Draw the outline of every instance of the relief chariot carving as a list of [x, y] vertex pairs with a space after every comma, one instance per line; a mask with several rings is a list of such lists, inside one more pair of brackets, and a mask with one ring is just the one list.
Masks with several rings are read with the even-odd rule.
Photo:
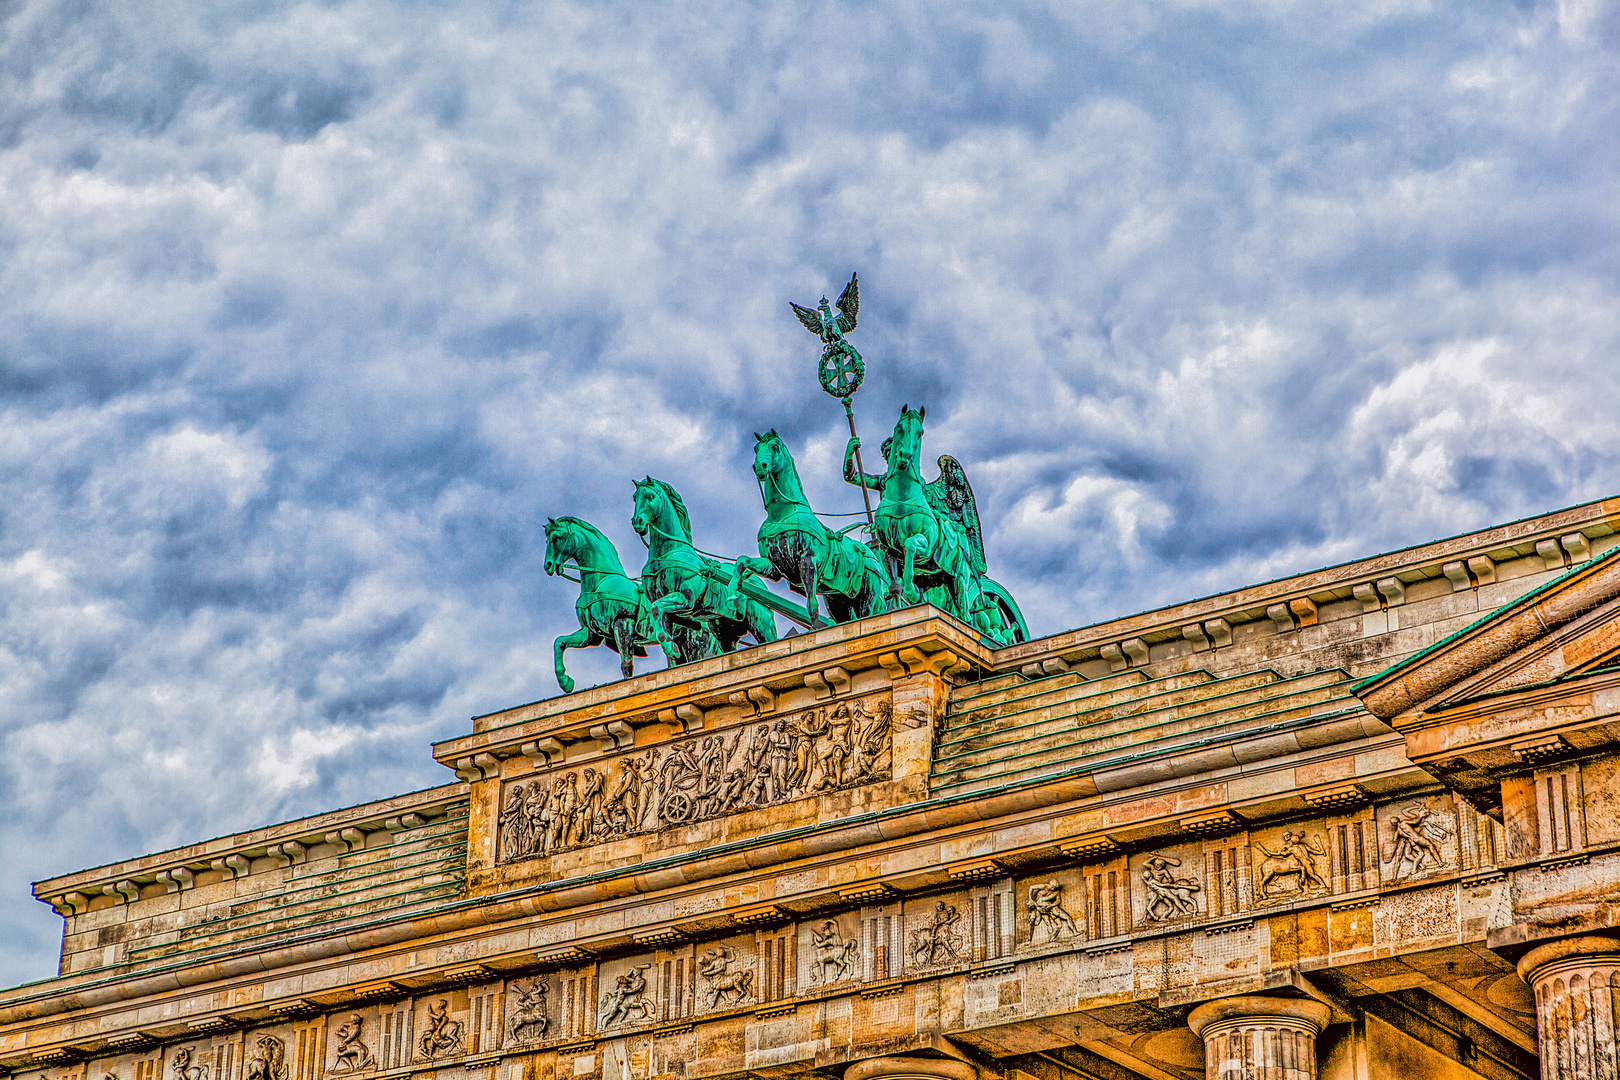
[[585, 769], [561, 771], [506, 786], [501, 813], [501, 861], [511, 862], [878, 781], [889, 778], [893, 709], [885, 695], [837, 703], [719, 733], [702, 734]]

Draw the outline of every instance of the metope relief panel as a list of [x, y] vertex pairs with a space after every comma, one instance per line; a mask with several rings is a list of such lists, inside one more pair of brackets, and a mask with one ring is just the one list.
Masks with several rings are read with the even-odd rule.
[[862, 970], [862, 927], [858, 914], [842, 914], [814, 920], [804, 925], [801, 931], [809, 947], [803, 951], [804, 968], [800, 975], [800, 984], [814, 989], [860, 979]]
[[1085, 913], [1085, 893], [1076, 887], [1072, 875], [1060, 875], [1020, 883], [1024, 911], [1020, 915], [1021, 942], [1034, 946], [1056, 944], [1086, 937], [1082, 924]]
[[505, 863], [544, 856], [565, 850], [885, 780], [891, 776], [892, 701], [886, 692], [747, 724], [721, 732], [702, 734], [579, 769], [557, 769], [539, 777], [507, 783], [503, 788], [500, 821], [500, 860]]
[[1331, 870], [1324, 824], [1320, 821], [1309, 821], [1256, 831], [1252, 835], [1253, 902], [1257, 906], [1266, 906], [1327, 895], [1331, 887]]
[[955, 966], [967, 963], [972, 955], [967, 939], [968, 927], [964, 926], [963, 907], [970, 901], [967, 896], [953, 895], [945, 899], [936, 900], [933, 904], [905, 905], [905, 968], [910, 969], [924, 969]]
[[1383, 882], [1389, 884], [1418, 879], [1453, 870], [1457, 867], [1457, 829], [1451, 801], [1448, 795], [1441, 794], [1402, 800], [1378, 807], [1376, 817], [1378, 828], [1380, 873]]
[[1129, 860], [1132, 910], [1137, 926], [1160, 925], [1198, 918], [1205, 911], [1202, 851], [1198, 844], [1188, 844], [1132, 856]]
[[752, 936], [731, 938], [697, 946], [694, 958], [698, 1012], [720, 1011], [760, 1001], [758, 971]]

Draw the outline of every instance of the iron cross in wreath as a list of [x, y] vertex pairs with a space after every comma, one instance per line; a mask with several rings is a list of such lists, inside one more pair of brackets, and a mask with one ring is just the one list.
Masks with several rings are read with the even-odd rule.
[[829, 395], [846, 400], [858, 390], [864, 377], [864, 363], [859, 353], [844, 337], [855, 329], [859, 302], [858, 275], [853, 276], [836, 303], [839, 314], [833, 314], [827, 298], [823, 296], [816, 311], [790, 302], [793, 311], [805, 328], [818, 336], [823, 343], [823, 351], [818, 367], [818, 377], [822, 387]]

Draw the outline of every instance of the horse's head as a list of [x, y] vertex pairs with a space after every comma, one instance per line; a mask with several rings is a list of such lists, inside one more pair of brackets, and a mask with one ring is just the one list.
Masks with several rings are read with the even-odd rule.
[[756, 444], [753, 467], [753, 471], [757, 479], [763, 481], [766, 477], [779, 471], [783, 459], [786, 454], [786, 447], [774, 429], [773, 429], [762, 435], [756, 434]]
[[918, 468], [918, 457], [927, 407], [920, 407], [917, 411], [910, 410], [908, 405], [903, 405], [891, 438], [888, 459], [891, 468], [897, 471], [912, 471]]
[[658, 483], [649, 476], [642, 480], [634, 481], [634, 511], [632, 519], [632, 525], [636, 532], [644, 537], [648, 535], [649, 530], [661, 511], [661, 501]]
[[562, 572], [569, 559], [576, 559], [577, 555], [574, 544], [575, 535], [568, 525], [568, 518], [561, 521], [554, 519], [548, 519], [544, 529], [547, 542], [545, 565], [545, 572], [550, 576], [554, 576]]
[[[692, 537], [688, 514], [683, 501], [677, 492], [666, 483], [649, 476], [635, 482], [635, 511], [631, 522], [638, 534], [651, 539], [649, 533], [656, 528], [668, 540], [691, 542]], [[664, 526], [658, 525], [667, 515], [671, 518]]]

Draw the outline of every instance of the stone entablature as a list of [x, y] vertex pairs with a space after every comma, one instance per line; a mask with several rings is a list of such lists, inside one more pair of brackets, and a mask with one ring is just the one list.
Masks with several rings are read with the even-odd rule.
[[[1605, 557], [1607, 518], [1596, 505], [1230, 595], [1232, 613], [1282, 595], [1290, 616], [1228, 622], [1233, 643], [1140, 643], [1102, 627], [999, 652], [932, 608], [910, 609], [475, 719], [471, 734], [434, 747], [462, 783], [40, 883], [38, 894], [66, 907], [65, 957], [91, 957], [95, 969], [0, 994], [0, 1067], [57, 1080], [287, 1080], [471, 1070], [487, 1080], [937, 1076], [953, 1078], [1194, 1077], [1267, 1067], [1291, 1078], [1386, 1077], [1392, 1067], [1454, 1077], [1534, 1075], [1537, 1021], [1575, 1031], [1599, 975], [1612, 982], [1614, 919], [1599, 885], [1620, 882], [1610, 653], [1620, 648], [1620, 553]], [[1317, 595], [1357, 589], [1364, 571], [1393, 577], [1377, 608], [1344, 615]], [[406, 895], [422, 866], [441, 875], [453, 849], [457, 870], [420, 895]], [[1602, 946], [1572, 959], [1551, 946], [1573, 929]], [[1136, 618], [1169, 626], [1196, 604]], [[1473, 626], [1478, 606], [1520, 599]], [[1595, 1035], [1556, 1053], [1578, 1062]]]

